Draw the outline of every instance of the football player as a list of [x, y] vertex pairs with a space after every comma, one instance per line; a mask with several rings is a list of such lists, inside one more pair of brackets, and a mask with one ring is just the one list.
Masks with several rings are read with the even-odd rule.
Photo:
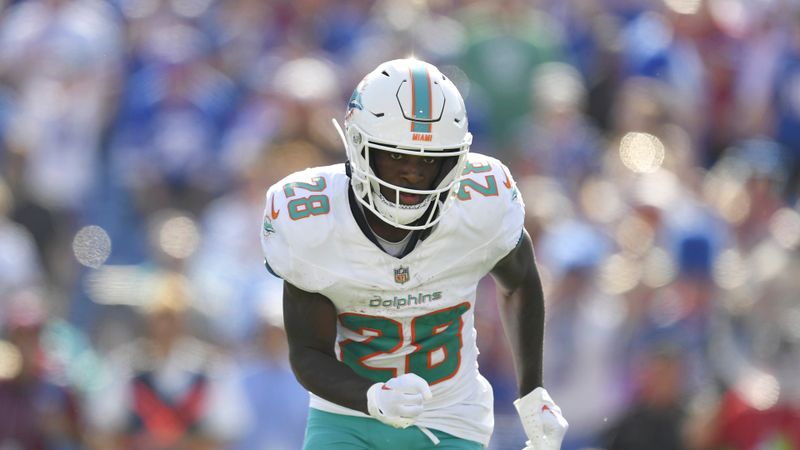
[[334, 121], [346, 147], [347, 163], [305, 170], [288, 176], [268, 189], [261, 241], [268, 269], [284, 280], [284, 322], [289, 341], [291, 365], [299, 381], [312, 394], [304, 449], [480, 449], [488, 445], [493, 428], [493, 389], [478, 370], [474, 310], [478, 283], [488, 272], [496, 281], [504, 326], [511, 341], [521, 396], [515, 403], [529, 441], [526, 450], [558, 450], [568, 424], [542, 384], [544, 301], [530, 238], [523, 226], [525, 205], [507, 168], [497, 159], [469, 152], [471, 142], [464, 102], [455, 85], [433, 65], [412, 58], [384, 62], [360, 82], [350, 98], [343, 129]]

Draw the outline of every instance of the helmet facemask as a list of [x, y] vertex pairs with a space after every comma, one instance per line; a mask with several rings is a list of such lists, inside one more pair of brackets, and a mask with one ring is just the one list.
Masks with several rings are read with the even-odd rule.
[[[444, 213], [453, 203], [447, 199], [454, 196], [463, 171], [470, 143], [458, 148], [435, 148], [425, 147], [407, 148], [378, 142], [368, 139], [355, 125], [348, 128], [346, 144], [348, 159], [351, 163], [351, 184], [356, 197], [363, 206], [374, 213], [383, 221], [395, 227], [410, 230], [420, 230], [428, 228], [438, 223]], [[373, 153], [384, 151], [422, 157], [444, 158], [441, 167], [431, 189], [424, 190], [401, 187], [383, 180], [376, 172], [372, 163]], [[422, 202], [412, 205], [403, 204], [400, 199], [400, 194], [413, 194], [425, 196]], [[381, 186], [388, 187], [395, 194], [387, 199], [381, 192]], [[336, 121], [335, 125], [344, 138], [344, 134]]]

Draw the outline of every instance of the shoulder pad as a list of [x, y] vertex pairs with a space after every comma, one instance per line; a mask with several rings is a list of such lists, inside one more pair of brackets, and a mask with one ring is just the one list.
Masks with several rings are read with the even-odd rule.
[[462, 177], [456, 196], [456, 200], [465, 205], [480, 205], [480, 209], [492, 208], [492, 212], [502, 213], [506, 209], [524, 209], [524, 205], [514, 180], [509, 170], [502, 162], [495, 158], [477, 153], [470, 153]]
[[524, 203], [508, 168], [496, 158], [476, 153], [470, 153], [455, 197], [456, 207], [465, 215], [462, 219], [463, 225], [471, 228], [486, 239], [490, 239], [495, 236], [501, 240], [501, 248], [510, 251], [517, 243], [524, 224]]
[[[313, 291], [319, 290], [318, 282], [327, 277], [316, 274], [312, 261], [334, 231], [336, 208], [342, 209], [341, 195], [346, 196], [346, 188], [340, 184], [348, 182], [342, 165], [309, 169], [294, 173], [279, 181], [268, 189], [265, 199], [266, 203], [262, 223], [261, 239], [262, 249], [268, 265], [275, 274], [302, 289]], [[318, 281], [312, 282], [307, 280], [316, 277]]]

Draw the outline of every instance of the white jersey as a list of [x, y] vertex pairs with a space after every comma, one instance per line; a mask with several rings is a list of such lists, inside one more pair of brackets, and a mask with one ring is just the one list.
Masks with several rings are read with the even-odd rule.
[[[495, 158], [471, 153], [459, 189], [449, 200], [453, 204], [430, 234], [403, 258], [396, 258], [386, 253], [364, 235], [353, 216], [348, 197], [349, 181], [343, 164], [309, 169], [292, 174], [268, 189], [261, 242], [268, 265], [278, 276], [301, 289], [322, 294], [333, 302], [338, 314], [336, 355], [358, 374], [377, 382], [410, 372], [416, 373], [430, 383], [433, 395], [416, 424], [488, 445], [493, 426], [492, 389], [478, 371], [474, 308], [478, 283], [492, 268], [518, 244], [523, 229], [524, 205], [506, 167]], [[363, 413], [329, 402], [311, 393], [311, 407], [329, 412], [359, 416]]]

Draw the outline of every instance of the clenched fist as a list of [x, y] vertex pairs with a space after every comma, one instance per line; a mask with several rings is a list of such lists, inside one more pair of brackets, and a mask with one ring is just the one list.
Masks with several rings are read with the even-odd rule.
[[422, 413], [424, 408], [423, 403], [433, 397], [428, 383], [416, 374], [409, 373], [391, 379], [384, 383], [377, 383], [371, 386], [367, 392], [368, 408], [370, 415], [387, 424], [396, 428], [406, 428], [414, 424], [418, 416]]

